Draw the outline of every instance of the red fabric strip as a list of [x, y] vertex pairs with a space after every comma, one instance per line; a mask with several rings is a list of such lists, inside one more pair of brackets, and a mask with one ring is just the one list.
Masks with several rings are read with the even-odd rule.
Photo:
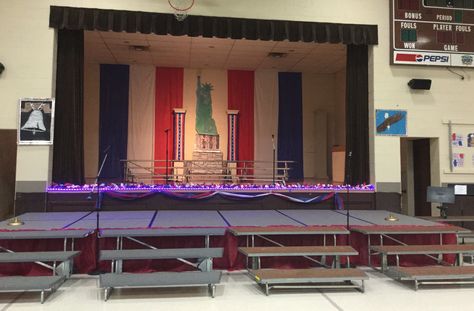
[[238, 121], [238, 128], [237, 139], [238, 143], [237, 148], [237, 160], [245, 160], [254, 161], [254, 71], [230, 70], [228, 72], [228, 109], [233, 110], [239, 110]]
[[[183, 104], [183, 90], [184, 68], [174, 68], [156, 67], [155, 98], [155, 135], [154, 158], [156, 160], [166, 160], [166, 139], [167, 135], [165, 131], [169, 128], [168, 137], [168, 159], [173, 160], [173, 108], [182, 108]], [[164, 174], [166, 170], [162, 169], [160, 170], [156, 169], [155, 174]], [[157, 162], [154, 166], [165, 166], [165, 162]]]

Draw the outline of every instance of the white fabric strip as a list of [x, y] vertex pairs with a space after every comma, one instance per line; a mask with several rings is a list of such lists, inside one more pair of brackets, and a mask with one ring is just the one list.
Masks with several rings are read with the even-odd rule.
[[133, 160], [153, 160], [153, 143], [154, 121], [155, 91], [155, 67], [143, 65], [130, 65], [129, 103], [128, 136], [127, 158]]
[[[277, 150], [278, 115], [278, 72], [273, 70], [260, 70], [255, 72], [255, 98], [254, 123], [255, 121], [254, 157], [255, 161], [267, 161], [271, 162], [273, 157], [272, 152], [273, 148], [272, 135], [274, 135], [274, 142], [276, 150]], [[256, 175], [272, 175], [270, 163], [270, 170], [255, 170]]]

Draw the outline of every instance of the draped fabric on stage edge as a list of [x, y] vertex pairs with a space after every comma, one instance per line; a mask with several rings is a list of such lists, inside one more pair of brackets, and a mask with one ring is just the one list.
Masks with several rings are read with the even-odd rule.
[[129, 65], [117, 65], [100, 65], [100, 106], [99, 129], [99, 168], [105, 156], [105, 151], [108, 150], [108, 157], [101, 174], [101, 178], [110, 181], [119, 181], [123, 180], [123, 168], [120, 160], [127, 158], [128, 121], [129, 83]]
[[[354, 185], [355, 184], [369, 183], [370, 179], [369, 162], [369, 141], [368, 126], [369, 122], [368, 117], [368, 49], [366, 45], [347, 45], [347, 52], [346, 95], [346, 149], [345, 172], [345, 183]], [[349, 152], [353, 153], [349, 159]]]
[[254, 71], [232, 70], [228, 70], [228, 110], [239, 110], [237, 141], [238, 141], [237, 160], [244, 161], [254, 161], [254, 81]]
[[302, 73], [280, 72], [278, 81], [279, 85], [279, 101], [278, 124], [278, 160], [283, 160], [296, 161], [291, 166], [289, 173], [289, 181], [301, 181], [304, 179], [303, 170], [303, 150], [302, 105]]
[[[166, 160], [166, 140], [168, 134], [168, 159], [173, 160], [173, 108], [182, 108], [183, 104], [183, 92], [184, 70], [183, 68], [172, 68], [156, 67], [155, 92], [155, 145], [154, 160]], [[165, 170], [155, 170], [155, 174], [164, 174]], [[164, 166], [166, 163], [157, 163], [156, 166]], [[164, 132], [169, 129], [168, 133]]]
[[[245, 238], [235, 236], [228, 231], [224, 236], [212, 237], [210, 247], [224, 247], [223, 257], [213, 260], [213, 268], [227, 270], [239, 270], [246, 269], [246, 260], [238, 251], [238, 247], [245, 245]], [[100, 249], [114, 249], [116, 245], [116, 240], [112, 238], [95, 239], [95, 233], [83, 239], [77, 239], [75, 249], [81, 251], [74, 261], [74, 272], [82, 274], [88, 273], [96, 269], [95, 261], [97, 257], [95, 243], [100, 242]], [[132, 272], [174, 271], [185, 271], [190, 269], [189, 265], [183, 263], [177, 260], [129, 260], [124, 267], [125, 271]], [[2, 240], [2, 247], [24, 252], [29, 251], [38, 251], [38, 249], [49, 249], [54, 250], [61, 249], [63, 242], [59, 239], [45, 239], [41, 240], [26, 240], [19, 244], [17, 240]], [[202, 247], [202, 237], [155, 237], [147, 239], [147, 242], [153, 245], [159, 245], [163, 248], [191, 248]], [[51, 275], [51, 270], [34, 263], [12, 264], [7, 263], [0, 266], [0, 275]], [[359, 255], [351, 256], [351, 265], [368, 265], [368, 253], [367, 236], [357, 232], [350, 232], [350, 244], [359, 251]], [[313, 263], [305, 258], [289, 258], [279, 257], [266, 260], [267, 268], [311, 268]], [[282, 244], [291, 246], [296, 244], [314, 246], [323, 245], [323, 236], [304, 235], [297, 241], [291, 236], [282, 236], [277, 240]], [[407, 244], [439, 244], [439, 234], [423, 234], [421, 235], [408, 235], [400, 236], [401, 241]], [[435, 265], [437, 260], [426, 256], [419, 256], [415, 258], [408, 256], [401, 256], [400, 265]], [[443, 244], [457, 244], [456, 234], [443, 234]], [[136, 242], [125, 239], [123, 241], [125, 249], [136, 248]], [[443, 261], [451, 264], [455, 264], [455, 256], [448, 254], [443, 256]], [[348, 236], [338, 235], [336, 244], [341, 245], [347, 244]], [[110, 271], [110, 263], [101, 260], [100, 265], [102, 271]], [[378, 256], [373, 256], [372, 261], [373, 266], [380, 265]], [[332, 243], [332, 237], [328, 237], [328, 243]], [[390, 258], [390, 263], [395, 264], [394, 260]], [[261, 243], [259, 238], [255, 243]]]
[[58, 36], [56, 81], [56, 99], [54, 133], [53, 158], [53, 181], [61, 183], [67, 183], [84, 184], [84, 178], [83, 113], [83, 76], [84, 38], [82, 30], [58, 30]]

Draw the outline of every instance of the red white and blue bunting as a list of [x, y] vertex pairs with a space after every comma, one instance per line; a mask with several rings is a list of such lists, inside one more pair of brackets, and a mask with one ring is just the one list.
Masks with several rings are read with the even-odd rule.
[[334, 205], [336, 209], [340, 210], [344, 209], [344, 204], [342, 199], [337, 192], [333, 192], [319, 195], [309, 198], [295, 195], [291, 195], [276, 192], [256, 193], [246, 194], [221, 191], [214, 191], [198, 193], [163, 192], [133, 193], [128, 193], [109, 191], [104, 193], [108, 196], [116, 199], [129, 201], [146, 198], [153, 195], [160, 194], [177, 199], [190, 200], [206, 200], [216, 196], [220, 196], [227, 199], [236, 200], [249, 200], [262, 198], [270, 196], [274, 196], [292, 202], [304, 204], [315, 204], [327, 201], [327, 200], [334, 199]]

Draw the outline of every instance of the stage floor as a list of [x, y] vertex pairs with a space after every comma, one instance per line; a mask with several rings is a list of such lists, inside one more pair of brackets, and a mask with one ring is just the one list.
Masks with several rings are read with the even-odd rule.
[[[199, 210], [183, 210], [135, 211], [108, 211], [100, 212], [100, 228], [116, 229], [183, 227], [220, 227], [243, 226], [309, 226], [346, 225], [346, 211], [298, 209], [300, 210], [225, 210], [221, 211]], [[49, 212], [47, 213], [27, 213], [20, 215], [21, 220], [25, 222], [24, 226], [14, 227], [8, 226], [8, 219], [0, 222], [0, 231], [16, 230], [96, 229], [96, 212]], [[394, 213], [400, 220], [396, 222], [391, 222], [384, 220], [390, 213], [382, 210], [355, 210], [350, 212], [350, 225], [357, 226], [411, 225], [418, 226], [440, 226], [436, 222]]]

